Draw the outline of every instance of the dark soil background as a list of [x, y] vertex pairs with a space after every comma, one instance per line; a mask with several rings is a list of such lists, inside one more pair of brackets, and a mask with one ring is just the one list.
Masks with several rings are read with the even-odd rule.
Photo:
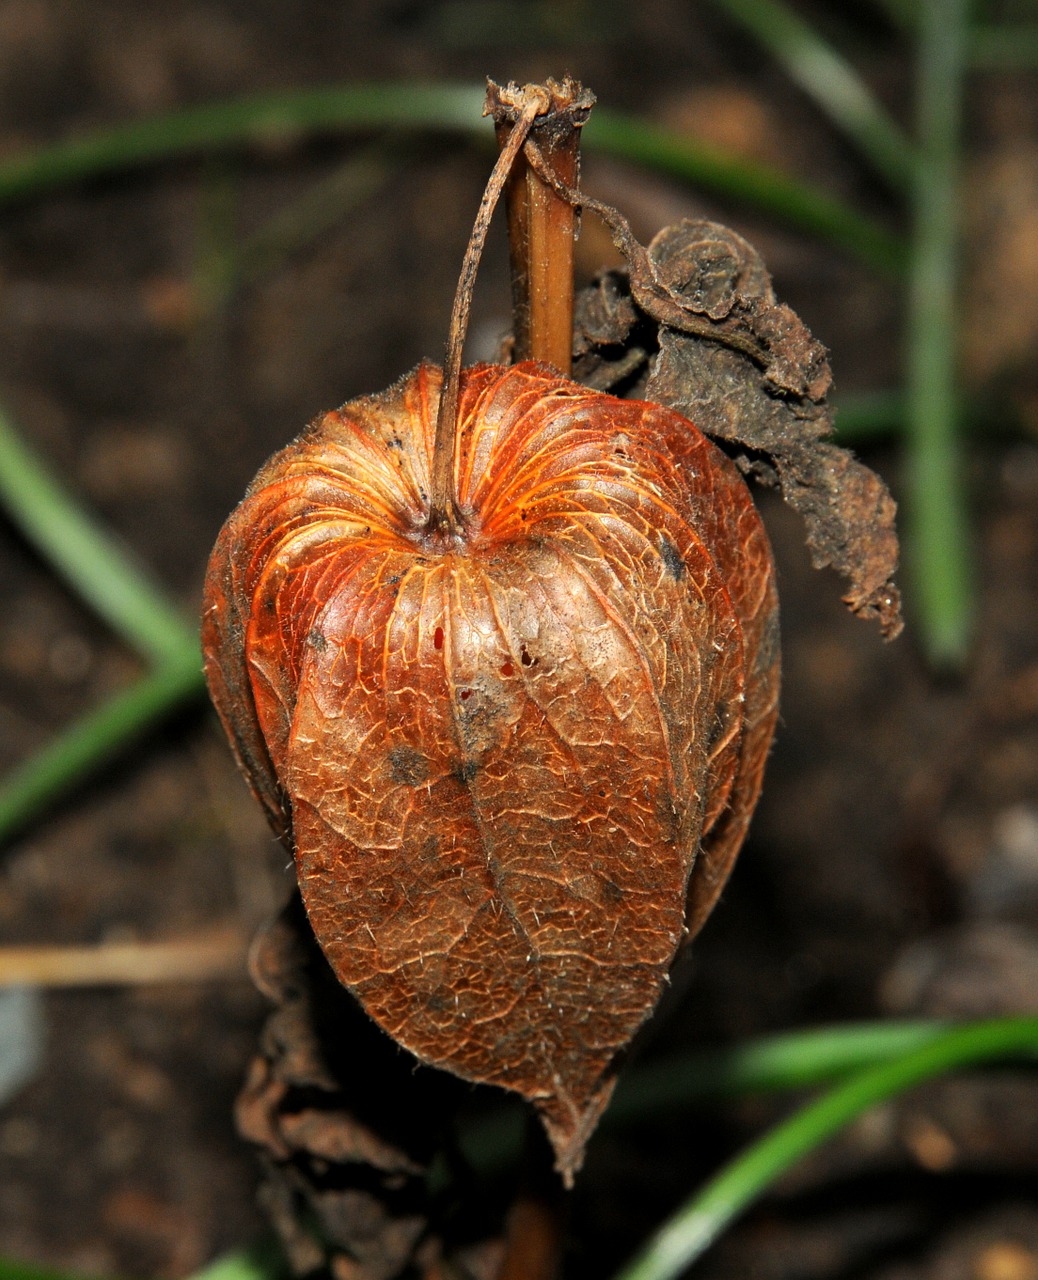
[[[985, 73], [970, 80], [966, 201], [970, 248], [963, 317], [963, 378], [1001, 426], [970, 443], [980, 605], [974, 659], [962, 680], [937, 683], [927, 674], [912, 627], [892, 646], [842, 611], [839, 581], [809, 569], [798, 519], [764, 499], [780, 567], [786, 654], [783, 719], [751, 839], [720, 908], [696, 945], [685, 990], [648, 1050], [716, 1044], [770, 1031], [879, 1016], [980, 1015], [1038, 1009], [1038, 84], [1034, 74]], [[334, 227], [233, 290], [222, 289], [226, 252], [372, 140], [327, 137], [139, 171], [0, 210], [0, 387], [9, 412], [62, 476], [194, 615], [207, 554], [219, 527], [261, 461], [318, 412], [388, 384], [423, 356], [440, 357], [456, 275], [491, 153], [457, 139], [417, 133], [376, 156], [383, 177]], [[572, 71], [609, 106], [634, 111], [803, 176], [895, 227], [899, 208], [849, 147], [760, 51], [708, 5], [670, 0], [506, 4], [200, 0], [143, 6], [130, 0], [4, 0], [0, 7], [0, 155], [146, 114], [250, 92], [372, 78], [531, 79]], [[104, 1276], [181, 1276], [260, 1233], [253, 1159], [233, 1133], [230, 1108], [265, 1009], [244, 976], [232, 982], [48, 993], [45, 1063], [0, 1112], [0, 1255]], [[1038, 1080], [1006, 1070], [937, 1084], [873, 1112], [800, 1170], [709, 1253], [696, 1274], [769, 1280], [1037, 1280], [1038, 1263]], [[207, 709], [197, 705], [26, 831], [0, 859], [0, 935], [9, 944], [171, 939], [230, 922], [250, 931], [288, 895], [292, 881]], [[643, 240], [680, 215], [722, 217], [761, 249], [784, 297], [831, 348], [838, 393], [899, 385], [901, 316], [896, 288], [852, 259], [761, 217], [589, 154], [585, 186], [628, 212]], [[87, 613], [6, 522], [0, 522], [0, 770], [12, 767], [138, 672], [136, 660]], [[598, 1136], [574, 1197], [570, 1275], [604, 1277], [695, 1184], [780, 1113], [784, 1104], [753, 1100]], [[911, 50], [876, 5], [801, 5], [844, 45], [895, 114], [910, 117]], [[478, 290], [471, 354], [486, 357], [509, 324], [504, 237], [498, 228]], [[582, 273], [613, 260], [607, 237], [589, 224], [579, 249]], [[867, 455], [898, 491], [897, 453]]]

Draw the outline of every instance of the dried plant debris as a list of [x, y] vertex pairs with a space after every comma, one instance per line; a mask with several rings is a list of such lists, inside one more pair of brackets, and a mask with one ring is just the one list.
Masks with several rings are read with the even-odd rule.
[[576, 380], [593, 389], [621, 394], [624, 386], [637, 374], [644, 371], [651, 354], [658, 349], [657, 325], [634, 305], [627, 272], [613, 269], [602, 272], [590, 286], [579, 293], [575, 299], [573, 373]]
[[329, 1272], [342, 1280], [385, 1280], [405, 1273], [419, 1277], [440, 1275], [444, 1249], [441, 1236], [431, 1225], [427, 1173], [434, 1154], [442, 1150], [460, 1086], [449, 1076], [416, 1068], [414, 1060], [379, 1031], [333, 975], [318, 948], [297, 897], [253, 945], [253, 980], [274, 1006], [235, 1109], [239, 1130], [259, 1150], [264, 1175], [260, 1195], [294, 1275]]
[[[707, 916], [728, 874], [755, 804], [777, 710], [777, 607], [769, 545], [736, 466], [774, 485], [803, 516], [815, 565], [833, 565], [851, 581], [846, 603], [893, 635], [900, 629], [893, 502], [878, 477], [824, 438], [831, 431], [827, 353], [775, 294], [760, 256], [735, 233], [709, 222], [681, 222], [642, 247], [621, 215], [561, 182], [532, 134], [515, 140], [535, 174], [569, 202], [598, 212], [624, 254], [628, 270], [604, 275], [576, 307], [576, 385], [536, 362], [453, 370], [453, 383], [425, 364], [388, 391], [328, 414], [268, 463], [222, 532], [210, 564], [203, 638], [213, 698], [279, 834], [291, 836], [309, 925], [298, 902], [258, 945], [255, 980], [277, 1005], [238, 1108], [240, 1128], [265, 1154], [267, 1203], [296, 1272], [330, 1266], [337, 1276], [380, 1280], [443, 1258], [424, 1176], [436, 1151], [450, 1149], [444, 1071], [412, 1071], [411, 1060], [518, 1092], [537, 1108], [567, 1187], [612, 1090], [621, 1052], [656, 1004], [676, 952]], [[539, 533], [537, 497], [563, 475], [566, 521]], [[586, 674], [631, 651], [639, 657], [598, 683], [612, 692], [600, 700]], [[496, 538], [515, 552], [488, 560], [456, 553], [476, 532], [484, 549]]]
[[[804, 517], [813, 565], [835, 567], [850, 583], [843, 600], [859, 616], [878, 619], [885, 638], [894, 638], [902, 628], [899, 593], [893, 582], [898, 556], [894, 502], [882, 480], [846, 450], [825, 440], [832, 430], [832, 412], [825, 399], [832, 380], [825, 351], [790, 308], [776, 301], [765, 265], [753, 247], [728, 228], [712, 222], [685, 220], [660, 232], [647, 250], [636, 243], [618, 213], [588, 201], [607, 220], [628, 261], [628, 272], [606, 272], [578, 299], [575, 346], [577, 376], [591, 385], [613, 387], [651, 360], [647, 376], [638, 381], [634, 393], [677, 409], [731, 452], [743, 471], [780, 488], [783, 498]], [[646, 331], [646, 317], [656, 324], [655, 344]]]

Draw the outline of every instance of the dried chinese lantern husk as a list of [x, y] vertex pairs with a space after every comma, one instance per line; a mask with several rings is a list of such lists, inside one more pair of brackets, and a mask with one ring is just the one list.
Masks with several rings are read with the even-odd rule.
[[293, 847], [310, 923], [336, 974], [382, 1027], [417, 1057], [469, 1079], [513, 1088], [536, 1104], [569, 1179], [612, 1088], [613, 1060], [655, 1005], [678, 946], [703, 922], [724, 883], [755, 804], [775, 719], [778, 678], [777, 608], [769, 544], [744, 484], [730, 461], [683, 417], [656, 404], [614, 399], [529, 364], [473, 367], [462, 376], [455, 479], [464, 532], [456, 539], [429, 528], [427, 495], [441, 372], [426, 363], [380, 396], [361, 398], [322, 418], [264, 467], [222, 532], [208, 570], [203, 638], [211, 692], [240, 759], [275, 827]]

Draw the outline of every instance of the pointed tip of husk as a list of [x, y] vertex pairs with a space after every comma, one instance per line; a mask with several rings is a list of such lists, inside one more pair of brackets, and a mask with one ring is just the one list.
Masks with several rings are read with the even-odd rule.
[[560, 1084], [553, 1095], [536, 1101], [535, 1105], [555, 1156], [555, 1167], [567, 1189], [572, 1189], [576, 1174], [583, 1164], [587, 1144], [609, 1102], [616, 1084], [616, 1077], [612, 1076], [601, 1084], [595, 1093], [582, 1105], [577, 1104]]

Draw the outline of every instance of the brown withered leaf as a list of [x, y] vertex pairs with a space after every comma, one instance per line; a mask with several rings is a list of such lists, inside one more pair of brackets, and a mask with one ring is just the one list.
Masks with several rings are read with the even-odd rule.
[[325, 416], [265, 467], [220, 535], [207, 579], [203, 640], [213, 698], [257, 791], [293, 844], [304, 902], [315, 933], [336, 974], [379, 1025], [424, 1062], [520, 1093], [537, 1107], [568, 1181], [612, 1089], [617, 1056], [657, 1003], [675, 953], [715, 900], [753, 812], [776, 714], [778, 674], [777, 612], [770, 549], [744, 483], [729, 458], [669, 408], [596, 394], [534, 364], [470, 368], [462, 380], [456, 472], [462, 532], [448, 536], [429, 526], [427, 498], [440, 372], [426, 364], [382, 396], [363, 398]]
[[[648, 249], [638, 242], [621, 212], [567, 185], [552, 170], [531, 137], [523, 153], [539, 178], [570, 204], [593, 211], [605, 222], [625, 259], [630, 298], [658, 327], [658, 352], [652, 372], [640, 395], [678, 409], [707, 434], [745, 451], [741, 460], [745, 470], [778, 482], [785, 500], [803, 515], [814, 566], [832, 565], [851, 581], [844, 601], [859, 616], [878, 618], [885, 638], [894, 638], [902, 628], [899, 593], [892, 580], [899, 554], [894, 524], [896, 506], [881, 480], [842, 448], [822, 442], [833, 426], [825, 398], [832, 382], [826, 352], [790, 307], [777, 302], [762, 258], [742, 237], [721, 223], [686, 220], [660, 231]], [[586, 295], [576, 310], [575, 369], [591, 385], [616, 385], [606, 352], [636, 330], [613, 275]], [[598, 346], [598, 359], [588, 359], [588, 348]]]
[[635, 305], [631, 296], [628, 274], [622, 271], [610, 270], [601, 273], [592, 284], [579, 292], [575, 300], [573, 357], [573, 377], [583, 385], [599, 390], [609, 391], [633, 377], [645, 364], [651, 351], [657, 350], [657, 327]]
[[887, 638], [901, 631], [899, 594], [892, 581], [898, 558], [894, 501], [880, 478], [846, 450], [823, 440], [832, 430], [831, 411], [825, 401], [831, 379], [825, 352], [791, 309], [776, 301], [768, 274], [757, 252], [736, 233], [716, 223], [686, 221], [660, 232], [648, 249], [655, 277], [698, 322], [682, 329], [680, 315], [661, 325], [658, 355], [645, 394], [686, 414], [708, 435], [741, 449], [744, 468], [777, 479], [784, 499], [804, 516], [814, 566], [832, 566], [850, 581], [845, 601], [856, 614], [877, 618]]
[[750, 244], [729, 228], [714, 222], [685, 220], [661, 231], [647, 250], [635, 240], [622, 216], [607, 206], [587, 201], [607, 222], [628, 262], [628, 272], [608, 271], [580, 294], [576, 305], [575, 372], [586, 384], [610, 389], [652, 360], [649, 375], [638, 380], [633, 393], [678, 409], [708, 436], [724, 443], [744, 472], [780, 487], [783, 498], [803, 516], [814, 567], [834, 566], [850, 583], [844, 601], [859, 616], [878, 619], [885, 638], [892, 639], [902, 630], [899, 592], [892, 579], [897, 567], [896, 505], [882, 480], [848, 451], [825, 440], [834, 426], [826, 397], [832, 380], [826, 354], [791, 308], [777, 301], [764, 262]]

